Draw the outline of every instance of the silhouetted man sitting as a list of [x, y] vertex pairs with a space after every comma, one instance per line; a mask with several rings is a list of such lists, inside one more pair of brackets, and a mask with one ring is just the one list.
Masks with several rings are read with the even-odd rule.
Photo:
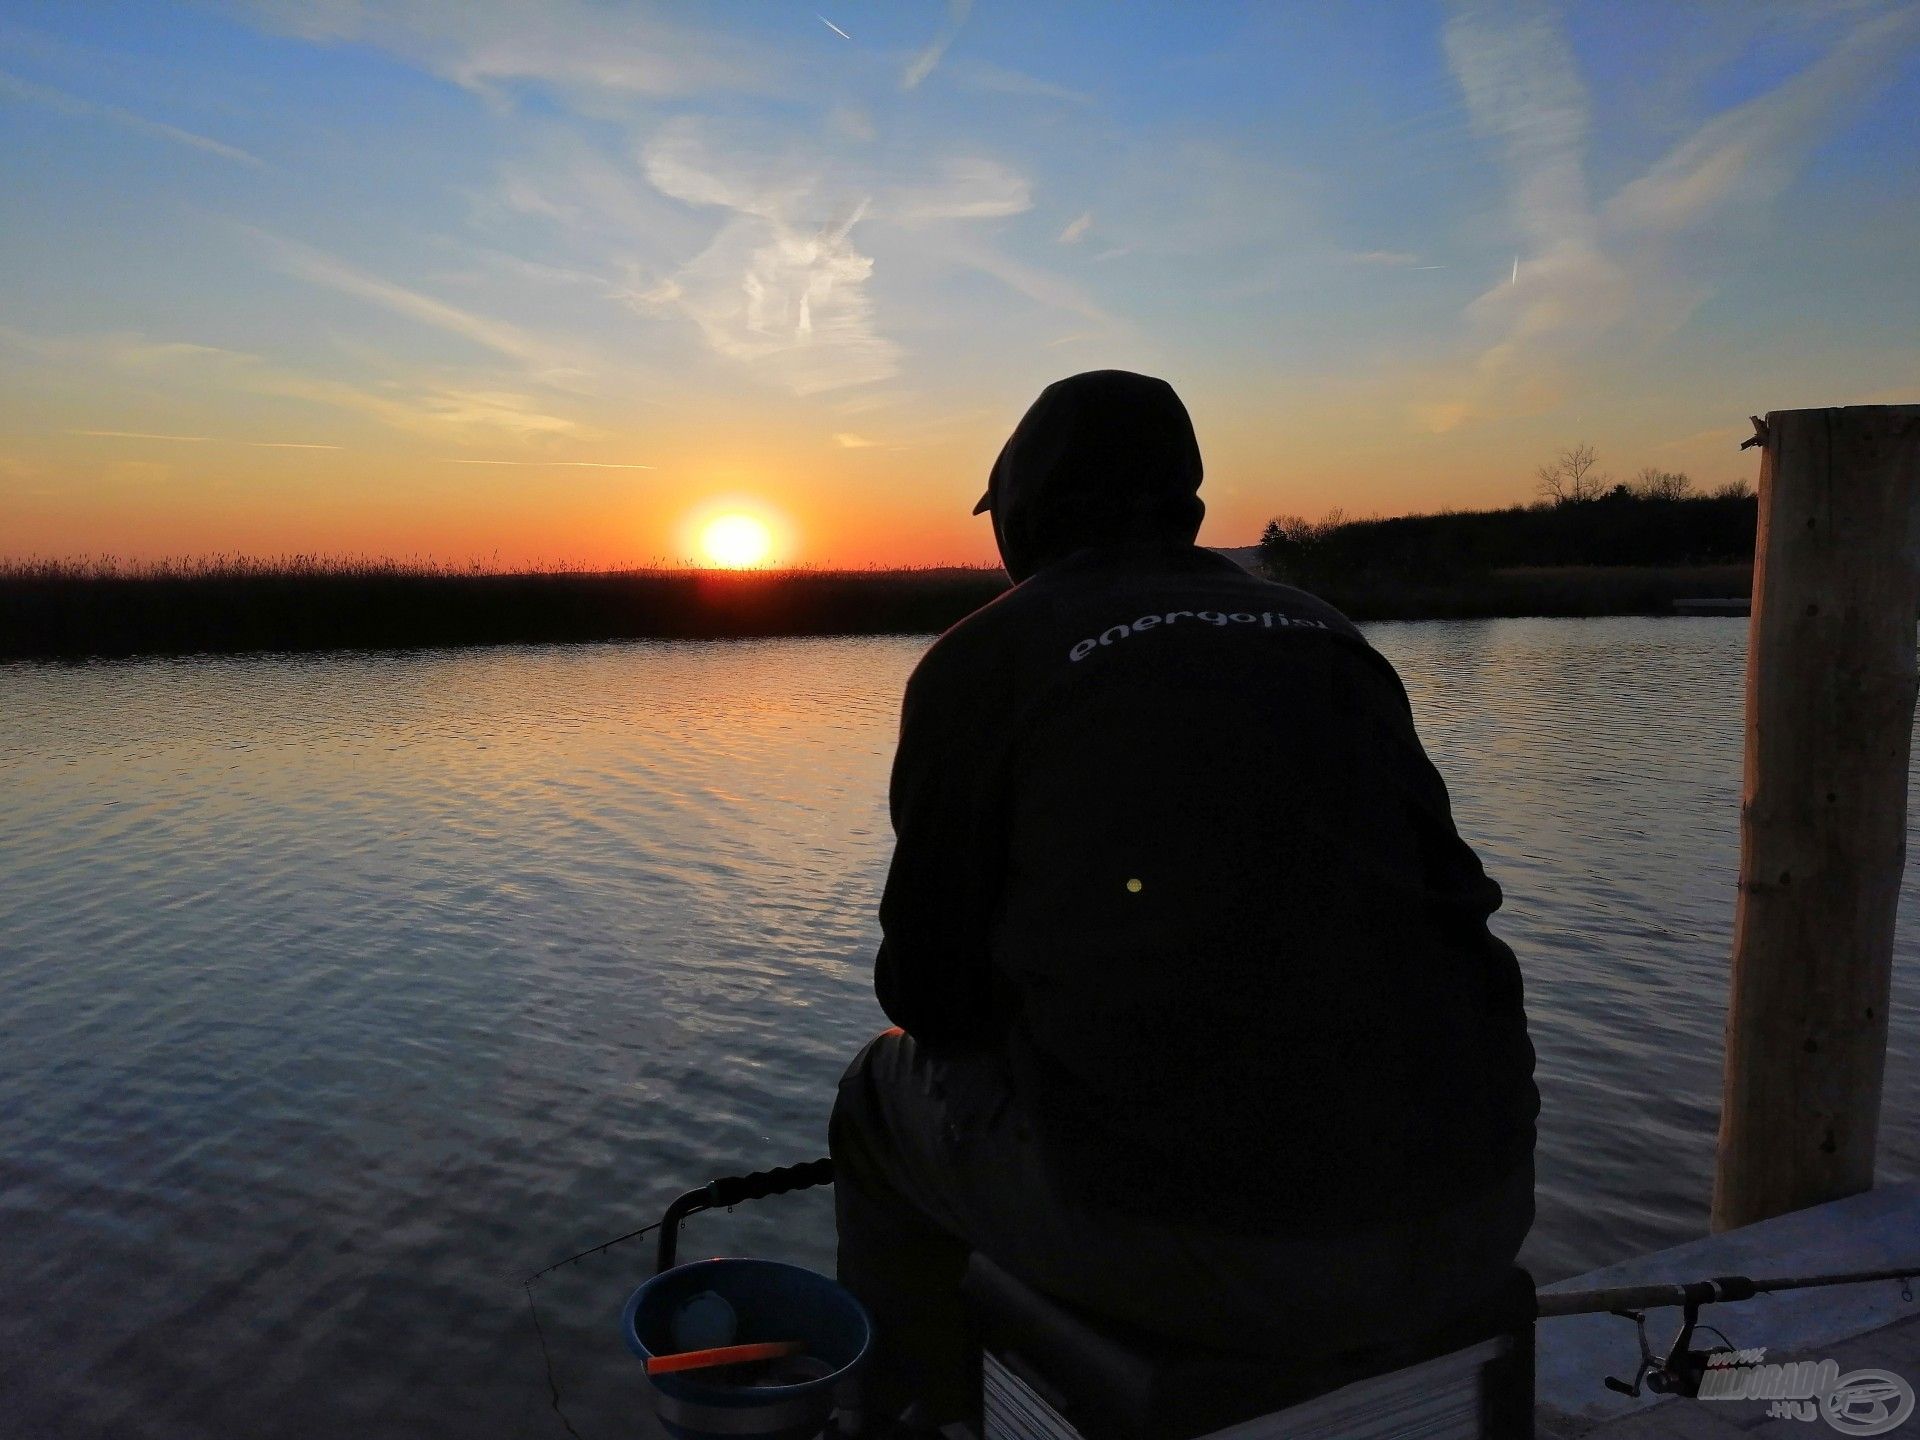
[[897, 842], [881, 907], [878, 1000], [898, 1026], [863, 1049], [843, 1078], [832, 1121], [842, 1279], [870, 1306], [879, 1328], [869, 1395], [884, 1414], [918, 1397], [935, 1423], [971, 1410], [958, 1282], [971, 1248], [1068, 1306], [1198, 1346], [1300, 1356], [1432, 1328], [1494, 1292], [1532, 1223], [1535, 1091], [1518, 964], [1486, 924], [1501, 895], [1459, 834], [1394, 670], [1334, 608], [1199, 548], [1201, 458], [1186, 409], [1165, 381], [1104, 370], [1047, 387], [1002, 449], [984, 499], [1013, 588], [939, 637], [907, 686], [890, 799]]

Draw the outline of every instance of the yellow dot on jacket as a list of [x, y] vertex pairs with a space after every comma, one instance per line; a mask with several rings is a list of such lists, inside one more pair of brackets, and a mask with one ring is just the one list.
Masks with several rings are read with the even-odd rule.
[[1126, 883], [1127, 890], [1132, 893], [1139, 893], [1142, 889], [1142, 882], [1136, 878], [1130, 878]]

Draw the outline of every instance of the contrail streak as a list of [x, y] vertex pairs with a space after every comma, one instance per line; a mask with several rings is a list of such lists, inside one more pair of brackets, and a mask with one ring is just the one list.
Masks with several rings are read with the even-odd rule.
[[338, 450], [343, 447], [335, 445], [298, 442], [264, 442], [233, 438], [95, 429], [69, 429], [65, 433], [81, 436], [119, 438], [133, 438], [188, 443], [236, 444], [260, 448], [286, 448], [328, 450]]
[[1514, 258], [1510, 284], [1517, 284], [1519, 257], [1517, 254]]
[[844, 39], [851, 40], [853, 37], [822, 15], [816, 14], [817, 18], [832, 31]]

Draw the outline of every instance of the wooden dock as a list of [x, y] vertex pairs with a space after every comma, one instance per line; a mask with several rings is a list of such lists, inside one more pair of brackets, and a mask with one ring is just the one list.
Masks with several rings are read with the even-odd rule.
[[[1756, 1278], [1891, 1268], [1920, 1263], [1920, 1181], [1881, 1188], [1721, 1233], [1555, 1283], [1548, 1290], [1581, 1290], [1669, 1280], [1696, 1280], [1736, 1274]], [[1767, 1400], [1695, 1400], [1647, 1395], [1633, 1399], [1605, 1388], [1606, 1375], [1631, 1378], [1639, 1354], [1632, 1321], [1613, 1316], [1589, 1315], [1541, 1320], [1537, 1329], [1537, 1421], [1540, 1440], [1562, 1440], [1591, 1435], [1600, 1440], [1631, 1440], [1671, 1436], [1696, 1440], [1833, 1434], [1828, 1423], [1769, 1417]], [[1834, 1359], [1842, 1375], [1858, 1369], [1883, 1369], [1920, 1389], [1920, 1280], [1908, 1288], [1913, 1300], [1903, 1300], [1900, 1281], [1791, 1291], [1702, 1308], [1700, 1324], [1718, 1326], [1736, 1349], [1765, 1348], [1767, 1362]], [[1657, 1353], [1665, 1350], [1679, 1322], [1678, 1309], [1648, 1312], [1648, 1337]], [[1920, 1414], [1890, 1433], [1920, 1439]], [[1713, 1345], [1715, 1336], [1696, 1332], [1696, 1346]]]

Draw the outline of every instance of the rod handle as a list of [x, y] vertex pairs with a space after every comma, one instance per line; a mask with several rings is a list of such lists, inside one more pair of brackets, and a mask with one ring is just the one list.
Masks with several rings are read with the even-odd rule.
[[834, 1179], [832, 1158], [824, 1157], [816, 1160], [735, 1177], [722, 1177], [711, 1182], [707, 1188], [711, 1205], [723, 1207], [829, 1183]]

